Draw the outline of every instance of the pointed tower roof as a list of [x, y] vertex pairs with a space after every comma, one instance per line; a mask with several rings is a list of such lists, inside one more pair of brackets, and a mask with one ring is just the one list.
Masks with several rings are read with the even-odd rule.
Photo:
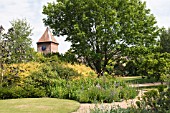
[[44, 33], [37, 43], [46, 42], [52, 42], [58, 44], [57, 40], [56, 40], [50, 31], [48, 27], [47, 27]]

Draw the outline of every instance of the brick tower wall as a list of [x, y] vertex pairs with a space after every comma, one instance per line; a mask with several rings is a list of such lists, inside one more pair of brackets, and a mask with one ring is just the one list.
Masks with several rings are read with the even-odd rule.
[[[54, 53], [58, 52], [58, 44], [50, 42], [41, 42], [43, 43], [38, 43], [37, 46], [37, 52], [40, 52], [46, 54], [50, 53]], [[46, 50], [44, 51], [42, 51], [42, 46], [46, 46]]]
[[[50, 53], [51, 53], [51, 47], [50, 42], [43, 42], [45, 43], [41, 42], [43, 43], [38, 43], [37, 46], [37, 51], [45, 54]], [[42, 51], [42, 47], [43, 45], [46, 46], [46, 50], [44, 51]]]
[[58, 52], [58, 44], [55, 43], [51, 43], [51, 53], [55, 53]]

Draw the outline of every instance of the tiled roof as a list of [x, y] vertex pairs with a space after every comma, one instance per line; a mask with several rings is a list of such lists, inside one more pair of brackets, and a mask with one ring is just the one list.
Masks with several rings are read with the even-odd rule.
[[50, 31], [48, 27], [47, 27], [44, 33], [37, 43], [44, 42], [51, 42], [58, 43], [56, 39], [54, 37]]

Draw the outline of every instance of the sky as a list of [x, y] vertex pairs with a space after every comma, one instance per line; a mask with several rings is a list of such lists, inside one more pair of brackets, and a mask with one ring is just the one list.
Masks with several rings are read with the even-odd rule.
[[[47, 4], [47, 2], [51, 2], [56, 0], [0, 0], [0, 25], [1, 25], [7, 30], [9, 27], [10, 29], [10, 21], [17, 19], [22, 19], [26, 18], [26, 19], [33, 29], [33, 35], [31, 36], [33, 43], [34, 44], [32, 44], [36, 51], [36, 43], [38, 40], [43, 34], [46, 28], [43, 23], [42, 19], [45, 17], [42, 13], [43, 6]], [[147, 8], [151, 9], [151, 13], [153, 13], [156, 18], [157, 22], [157, 24], [159, 27], [163, 27], [167, 28], [170, 27], [170, 0], [143, 0], [141, 1], [146, 1]], [[59, 53], [65, 53], [70, 47], [71, 43], [65, 41], [65, 37], [55, 37], [59, 43]]]

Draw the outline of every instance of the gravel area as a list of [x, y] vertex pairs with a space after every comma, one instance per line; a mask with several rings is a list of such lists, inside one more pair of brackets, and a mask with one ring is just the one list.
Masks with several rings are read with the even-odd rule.
[[[130, 99], [126, 101], [127, 100], [125, 100], [121, 102], [107, 103], [100, 104], [96, 104], [84, 103], [80, 104], [80, 105], [79, 109], [75, 112], [71, 112], [74, 113], [90, 113], [90, 109], [96, 108], [95, 107], [95, 106], [107, 108], [105, 107], [110, 108], [113, 106], [115, 106], [119, 105], [121, 108], [125, 108], [129, 107], [137, 101], [138, 101], [138, 98], [142, 96], [146, 90], [139, 90], [139, 92], [138, 96], [134, 99]], [[132, 87], [141, 87], [150, 86], [154, 86], [161, 85], [161, 83], [159, 82], [155, 83], [151, 83], [141, 84], [133, 84]]]

